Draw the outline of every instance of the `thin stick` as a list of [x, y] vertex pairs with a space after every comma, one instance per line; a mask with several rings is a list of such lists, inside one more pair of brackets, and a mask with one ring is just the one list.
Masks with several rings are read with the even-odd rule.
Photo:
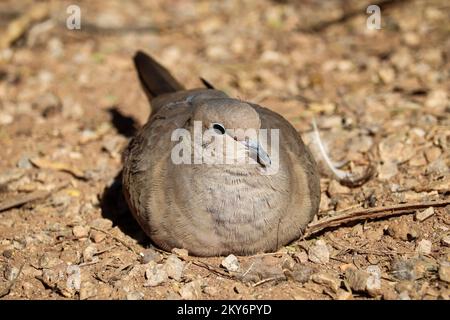
[[92, 229], [101, 232], [107, 235], [115, 240], [127, 248], [135, 254], [135, 255], [140, 256], [138, 252], [130, 245], [123, 240], [115, 236], [109, 232], [105, 230], [99, 228], [93, 227], [90, 228]]
[[267, 278], [255, 283], [251, 286], [256, 287], [260, 285], [271, 281], [280, 280], [284, 279], [283, 277], [277, 276], [275, 277]]
[[402, 204], [389, 206], [369, 208], [367, 209], [360, 209], [340, 214], [327, 218], [321, 219], [316, 222], [309, 224], [306, 230], [304, 237], [308, 237], [321, 231], [328, 228], [335, 227], [346, 224], [350, 222], [379, 218], [411, 213], [419, 209], [422, 209], [430, 207], [442, 207], [450, 204], [450, 198], [449, 200], [433, 201], [420, 203]]
[[191, 260], [188, 262], [190, 262], [194, 265], [207, 269], [209, 271], [221, 276], [225, 277], [229, 279], [234, 279], [234, 277], [226, 273], [220, 269], [210, 265], [201, 261], [195, 260]]
[[7, 200], [2, 203], [0, 203], [0, 213], [7, 210], [14, 208], [19, 207], [27, 203], [32, 202], [38, 200], [44, 199], [48, 197], [54, 193], [62, 189], [68, 185], [68, 183], [67, 183], [52, 189], [54, 190], [48, 191], [38, 190], [28, 194], [15, 196], [11, 199]]
[[21, 206], [29, 202], [30, 202], [48, 197], [51, 193], [47, 191], [39, 190], [33, 192], [29, 194], [21, 195], [16, 196], [11, 199], [8, 199], [0, 204], [0, 212], [17, 207]]
[[0, 298], [2, 298], [10, 293], [11, 290], [17, 281], [17, 280], [21, 274], [22, 271], [24, 266], [25, 266], [25, 262], [24, 264], [22, 264], [15, 278], [11, 280], [9, 284], [6, 289], [5, 289], [1, 292], [0, 293]]

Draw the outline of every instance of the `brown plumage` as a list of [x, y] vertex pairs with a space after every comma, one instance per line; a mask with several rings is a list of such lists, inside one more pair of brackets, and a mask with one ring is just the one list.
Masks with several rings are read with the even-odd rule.
[[[162, 249], [185, 248], [193, 255], [204, 256], [226, 255], [231, 253], [244, 255], [272, 251], [300, 237], [304, 229], [318, 211], [320, 196], [320, 184], [315, 162], [296, 130], [280, 115], [258, 105], [231, 98], [224, 93], [214, 89], [203, 89], [185, 90], [170, 74], [165, 68], [143, 53], [138, 52], [134, 60], [139, 77], [152, 107], [152, 113], [147, 123], [130, 143], [125, 153], [123, 177], [124, 193], [132, 213], [148, 236]], [[236, 164], [175, 164], [171, 158], [172, 149], [179, 141], [171, 141], [172, 131], [182, 127], [192, 134], [194, 121], [202, 121], [203, 131], [217, 123], [228, 129], [279, 129], [279, 169], [275, 175], [263, 175], [261, 170], [268, 165], [263, 148], [252, 149], [256, 163]], [[229, 143], [234, 142], [250, 151], [252, 147], [239, 135], [231, 136], [223, 134], [224, 139]]]

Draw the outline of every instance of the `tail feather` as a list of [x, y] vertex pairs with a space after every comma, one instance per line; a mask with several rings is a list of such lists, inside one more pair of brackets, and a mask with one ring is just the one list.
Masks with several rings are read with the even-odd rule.
[[148, 55], [141, 51], [138, 51], [134, 57], [134, 63], [142, 86], [150, 102], [154, 98], [162, 94], [175, 92], [180, 90], [184, 90], [184, 87], [172, 76], [168, 70]]

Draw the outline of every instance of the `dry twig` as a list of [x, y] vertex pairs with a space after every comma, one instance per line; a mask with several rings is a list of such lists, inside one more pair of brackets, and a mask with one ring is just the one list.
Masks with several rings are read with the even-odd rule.
[[450, 200], [443, 200], [441, 201], [434, 201], [418, 203], [393, 205], [391, 206], [377, 207], [365, 209], [360, 209], [340, 214], [327, 218], [321, 219], [316, 222], [309, 224], [305, 232], [304, 237], [305, 238], [317, 233], [325, 229], [340, 226], [351, 222], [371, 219], [382, 218], [404, 214], [415, 212], [417, 210], [432, 207], [442, 207], [450, 204]]
[[230, 279], [234, 279], [234, 277], [223, 271], [219, 268], [212, 266], [204, 262], [196, 260], [190, 260], [191, 263], [196, 266], [204, 268], [211, 272], [216, 274]]
[[265, 283], [272, 281], [283, 280], [284, 278], [285, 277], [275, 276], [277, 277], [273, 277], [267, 278], [253, 284], [253, 285], [251, 286], [256, 287]]
[[92, 229], [101, 232], [107, 235], [115, 240], [127, 248], [135, 254], [135, 255], [140, 256], [138, 252], [130, 245], [123, 240], [115, 236], [109, 232], [105, 230], [99, 228], [93, 227], [90, 228]]
[[66, 187], [68, 185], [67, 183], [57, 187], [50, 191], [38, 190], [28, 194], [15, 196], [7, 200], [0, 204], [0, 212], [24, 205], [24, 204], [38, 200], [44, 199], [48, 197], [54, 193]]
[[0, 292], [0, 298], [2, 298], [10, 293], [11, 290], [17, 281], [17, 280], [21, 274], [22, 271], [24, 266], [25, 266], [25, 262], [24, 264], [22, 264], [15, 278], [11, 280], [8, 286], [4, 290]]

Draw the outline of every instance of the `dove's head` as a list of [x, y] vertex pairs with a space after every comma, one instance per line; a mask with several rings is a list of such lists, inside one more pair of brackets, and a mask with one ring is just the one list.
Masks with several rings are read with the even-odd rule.
[[[234, 144], [238, 149], [248, 152], [249, 157], [258, 162], [261, 166], [266, 167], [271, 164], [271, 160], [259, 141], [261, 125], [261, 121], [258, 112], [249, 104], [236, 99], [226, 98], [217, 98], [201, 100], [196, 104], [193, 116], [193, 121], [199, 121], [203, 127], [203, 131], [211, 131], [223, 139], [226, 145], [230, 145]], [[224, 153], [228, 152], [225, 147]]]

